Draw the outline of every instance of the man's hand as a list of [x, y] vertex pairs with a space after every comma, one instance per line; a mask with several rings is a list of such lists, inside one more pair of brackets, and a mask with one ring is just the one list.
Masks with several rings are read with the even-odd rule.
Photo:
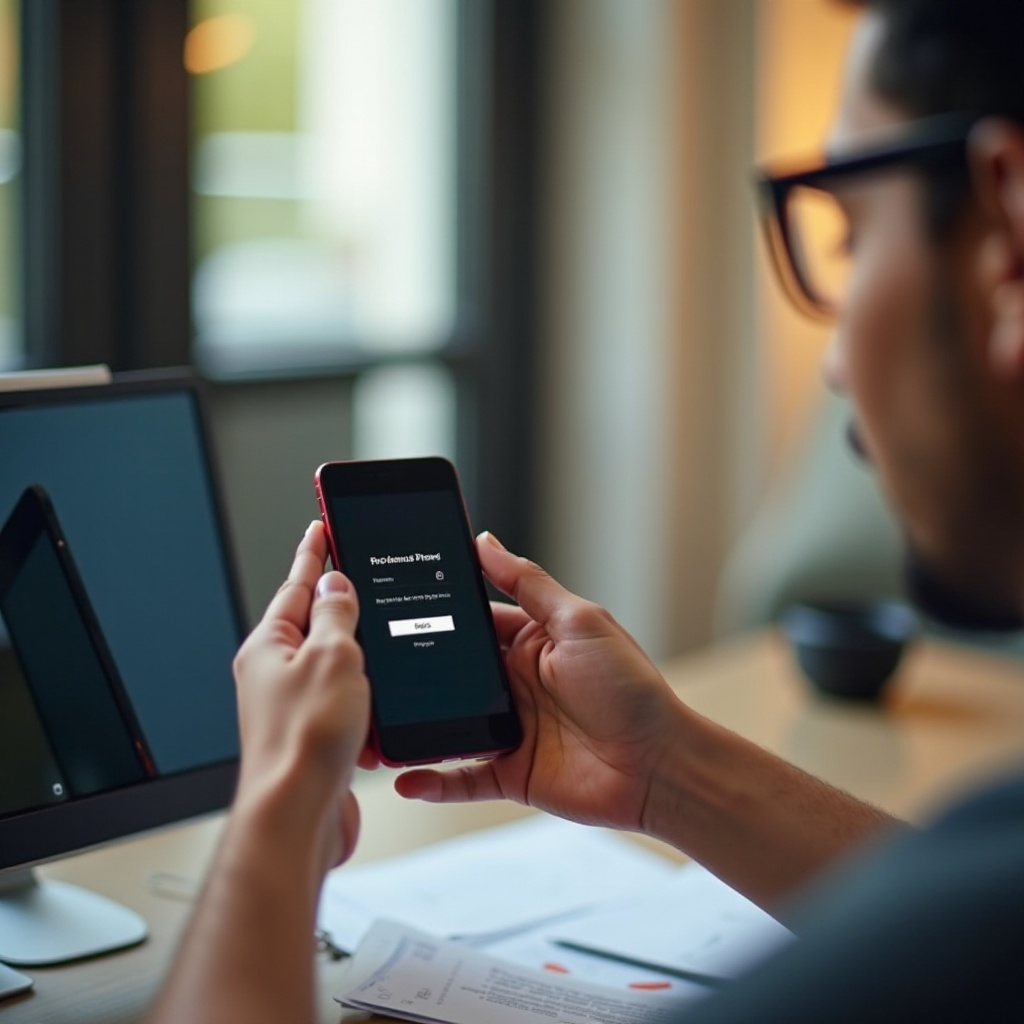
[[478, 552], [485, 574], [499, 589], [517, 601], [519, 605], [494, 604], [493, 614], [525, 735], [519, 749], [493, 760], [446, 771], [415, 769], [397, 778], [396, 789], [405, 797], [442, 802], [506, 798], [582, 822], [642, 831], [652, 777], [675, 731], [672, 725], [682, 706], [637, 643], [605, 610], [570, 593], [536, 565], [510, 553], [490, 534], [478, 538]]
[[238, 653], [235, 662], [242, 744], [241, 771], [235, 800], [200, 899], [167, 982], [150, 1018], [152, 1024], [203, 1024], [236, 1019], [258, 1024], [316, 1020], [312, 948], [318, 898], [325, 872], [352, 853], [358, 833], [358, 807], [350, 790], [353, 770], [367, 737], [370, 699], [361, 652], [353, 637], [359, 609], [351, 583], [339, 573], [324, 573], [327, 541], [318, 521], [307, 529], [286, 581]]
[[242, 741], [242, 765], [236, 805], [240, 807], [287, 804], [296, 814], [318, 824], [320, 862], [325, 870], [350, 856], [358, 834], [358, 808], [349, 788], [355, 766], [368, 733], [370, 700], [361, 651], [353, 637], [359, 608], [352, 584], [339, 572], [323, 573], [327, 544], [321, 523], [313, 522], [300, 543], [290, 573], [234, 660]]

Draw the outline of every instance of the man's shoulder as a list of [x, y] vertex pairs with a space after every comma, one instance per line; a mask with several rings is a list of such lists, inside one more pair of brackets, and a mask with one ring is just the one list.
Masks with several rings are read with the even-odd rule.
[[923, 828], [908, 832], [852, 863], [824, 885], [823, 907], [835, 906], [840, 914], [850, 913], [862, 898], [879, 913], [889, 899], [891, 915], [926, 928], [928, 921], [941, 917], [950, 925], [958, 919], [975, 920], [1003, 918], [1000, 908], [1018, 907], [1022, 913], [1009, 929], [1024, 939], [1024, 769], [990, 783], [959, 800]]
[[966, 829], [973, 833], [980, 829], [996, 828], [1005, 825], [1024, 828], [1024, 766], [1018, 770], [970, 794], [945, 811], [924, 834], [935, 833], [940, 836]]
[[871, 1021], [875, 1024], [927, 1020], [933, 1024], [960, 1024], [963, 1020], [1024, 1021], [1024, 840], [1024, 776], [1022, 772], [985, 787], [957, 803], [927, 826], [890, 839], [852, 859], [817, 885], [793, 920], [800, 940], [731, 989], [702, 1005], [693, 1018], [709, 1024], [757, 1019], [770, 1024]]

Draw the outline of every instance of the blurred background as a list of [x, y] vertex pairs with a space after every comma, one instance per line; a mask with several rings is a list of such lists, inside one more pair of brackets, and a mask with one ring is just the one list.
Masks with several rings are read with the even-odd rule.
[[296, 540], [314, 513], [312, 470], [325, 459], [442, 453], [458, 462], [474, 522], [549, 567], [565, 584], [608, 607], [660, 659], [769, 620], [793, 597], [887, 595], [897, 588], [898, 538], [867, 473], [853, 463], [842, 440], [847, 413], [841, 400], [826, 399], [817, 368], [827, 332], [790, 311], [771, 278], [759, 236], [751, 170], [763, 158], [814, 156], [830, 123], [852, 12], [829, 0], [0, 0], [0, 369], [106, 362], [116, 371], [193, 364], [209, 381], [220, 470], [250, 616], [259, 613], [287, 567]]

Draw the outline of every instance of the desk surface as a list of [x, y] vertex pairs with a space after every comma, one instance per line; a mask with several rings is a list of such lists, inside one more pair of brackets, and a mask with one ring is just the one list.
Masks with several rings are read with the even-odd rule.
[[[1024, 762], [1024, 664], [930, 641], [911, 651], [882, 706], [856, 706], [816, 697], [798, 675], [785, 644], [769, 633], [666, 664], [665, 675], [689, 705], [832, 783], [912, 821], [926, 816], [934, 806], [988, 775]], [[0, 1003], [3, 1024], [101, 1021], [112, 1024], [142, 1020], [189, 914], [189, 902], [153, 893], [147, 879], [156, 871], [197, 881], [203, 875], [223, 823], [219, 817], [61, 861], [40, 869], [42, 875], [82, 884], [135, 908], [150, 923], [150, 938], [136, 949], [67, 967], [31, 970], [35, 992]], [[522, 817], [525, 809], [502, 803], [444, 807], [404, 802], [391, 789], [391, 772], [363, 773], [357, 784], [363, 819], [360, 845], [352, 864], [399, 854], [429, 842]], [[320, 1020], [337, 1022], [342, 1014], [333, 999], [346, 965], [320, 960]]]

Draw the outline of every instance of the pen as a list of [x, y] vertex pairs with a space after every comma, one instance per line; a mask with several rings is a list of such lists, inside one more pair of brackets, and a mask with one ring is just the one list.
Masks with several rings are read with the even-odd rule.
[[553, 944], [559, 947], [614, 962], [649, 970], [715, 989], [722, 988], [728, 983], [729, 979], [659, 964], [621, 954], [591, 947], [567, 940], [552, 939]]

